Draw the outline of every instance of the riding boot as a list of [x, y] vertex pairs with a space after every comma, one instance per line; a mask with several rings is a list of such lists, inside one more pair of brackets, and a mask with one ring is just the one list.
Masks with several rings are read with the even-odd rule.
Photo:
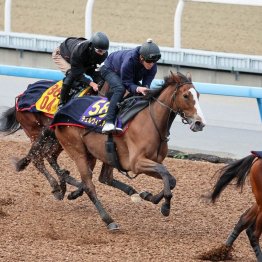
[[102, 130], [102, 133], [108, 133], [114, 131], [118, 132], [122, 132], [123, 130], [120, 128], [115, 126], [116, 116], [118, 108], [117, 106], [118, 102], [122, 99], [125, 92], [125, 90], [119, 89], [115, 89], [113, 94], [111, 98], [108, 110], [106, 117], [106, 122]]
[[60, 95], [60, 100], [58, 105], [58, 109], [62, 109], [60, 108], [63, 107], [68, 101], [70, 97], [69, 98], [70, 87], [69, 85], [63, 84]]

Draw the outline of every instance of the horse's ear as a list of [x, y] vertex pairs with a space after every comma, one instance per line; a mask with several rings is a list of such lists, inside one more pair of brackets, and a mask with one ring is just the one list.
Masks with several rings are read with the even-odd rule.
[[173, 78], [174, 74], [172, 70], [170, 70], [170, 73]]
[[170, 69], [171, 76], [173, 80], [174, 79], [175, 82], [179, 83], [180, 79], [178, 75], [173, 73]]
[[192, 78], [191, 73], [187, 72], [186, 76], [190, 82], [192, 82]]

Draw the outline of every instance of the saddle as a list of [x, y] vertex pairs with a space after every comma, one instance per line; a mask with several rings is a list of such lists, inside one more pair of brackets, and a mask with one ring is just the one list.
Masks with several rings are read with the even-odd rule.
[[118, 108], [117, 119], [118, 123], [116, 124], [119, 126], [124, 126], [139, 112], [149, 105], [149, 101], [144, 99], [142, 96], [133, 96], [131, 97], [125, 98], [123, 101], [118, 104]]
[[251, 151], [251, 155], [252, 154], [257, 157], [260, 158], [262, 158], [262, 151]]

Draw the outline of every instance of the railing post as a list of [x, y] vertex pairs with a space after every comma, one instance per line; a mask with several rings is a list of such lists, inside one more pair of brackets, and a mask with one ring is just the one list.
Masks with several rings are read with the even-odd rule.
[[5, 16], [4, 29], [6, 33], [9, 33], [11, 30], [11, 6], [12, 0], [5, 0]]
[[182, 48], [181, 47], [181, 22], [182, 16], [184, 5], [184, 0], [179, 0], [176, 10], [174, 18], [174, 47], [178, 49]]
[[261, 123], [262, 121], [262, 98], [257, 98], [256, 101], [257, 99], [257, 103], [260, 115]]
[[92, 35], [92, 18], [93, 8], [94, 0], [88, 0], [86, 5], [85, 18], [85, 38], [90, 39]]

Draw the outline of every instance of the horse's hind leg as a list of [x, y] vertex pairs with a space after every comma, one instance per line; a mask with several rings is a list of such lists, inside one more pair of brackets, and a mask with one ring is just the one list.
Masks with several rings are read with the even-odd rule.
[[38, 170], [41, 173], [45, 176], [49, 183], [52, 188], [52, 192], [56, 199], [61, 200], [62, 200], [64, 196], [58, 183], [55, 178], [51, 175], [45, 167], [43, 157], [41, 151], [42, 146], [41, 148], [35, 141], [32, 145], [30, 150], [27, 156], [16, 162], [15, 166], [17, 171], [21, 171], [25, 169], [31, 161], [32, 161], [35, 166]]
[[[258, 206], [254, 205], [243, 214], [241, 216], [239, 220], [230, 234], [227, 239], [226, 242], [219, 247], [206, 252], [199, 256], [199, 259], [203, 260], [216, 261], [223, 261], [232, 260], [232, 250], [233, 244], [243, 230], [250, 228], [255, 221], [256, 219], [256, 215], [257, 207]], [[250, 233], [250, 231], [247, 232]], [[262, 260], [257, 260], [260, 261]]]
[[255, 220], [252, 225], [250, 225], [246, 231], [247, 234], [251, 245], [255, 253], [257, 260], [258, 261], [262, 262], [262, 254], [261, 249], [259, 243], [259, 239], [261, 235], [262, 229], [262, 176], [261, 178], [262, 163], [261, 159], [257, 159], [259, 160], [255, 162], [250, 171], [250, 180], [252, 188], [252, 190], [256, 199], [256, 204], [257, 202], [256, 209], [256, 216]]
[[62, 194], [65, 195], [66, 189], [66, 183], [75, 186], [79, 188], [79, 191], [78, 196], [82, 195], [83, 194], [82, 183], [76, 180], [76, 179], [69, 175], [71, 173], [67, 170], [63, 169], [61, 169], [57, 162], [58, 157], [62, 151], [63, 149], [59, 142], [56, 138], [54, 132], [52, 131], [48, 128], [47, 128], [43, 130], [35, 143], [38, 143], [37, 147], [40, 148], [39, 153], [40, 154], [42, 154], [42, 158], [45, 158], [56, 173], [59, 179], [61, 191]]
[[34, 158], [33, 163], [38, 170], [45, 176], [50, 185], [52, 189], [52, 193], [56, 199], [61, 200], [64, 198], [64, 194], [62, 191], [60, 186], [56, 180], [48, 171], [45, 167], [43, 159], [35, 159]]
[[137, 194], [137, 191], [132, 187], [124, 183], [113, 178], [113, 167], [103, 163], [100, 174], [99, 178], [99, 182], [111, 186], [120, 190], [130, 196], [134, 194]]
[[226, 246], [231, 247], [233, 247], [232, 246], [234, 242], [242, 231], [246, 229], [254, 223], [256, 218], [257, 210], [257, 205], [253, 205], [252, 207], [247, 210], [246, 211], [244, 214], [242, 214], [239, 220], [235, 226], [233, 230], [228, 237], [225, 243]]
[[[48, 181], [52, 189], [52, 193], [55, 197], [56, 199], [61, 200], [63, 199], [63, 192], [61, 195], [61, 189], [58, 183], [54, 177], [50, 174], [46, 168], [45, 168], [43, 159], [39, 158], [38, 158], [34, 160], [33, 159], [33, 164], [34, 164], [38, 171], [44, 175]], [[17, 172], [18, 171], [19, 172], [24, 170], [32, 160], [32, 156], [30, 156], [30, 152], [27, 156], [19, 160], [14, 159], [14, 164]]]
[[[260, 217], [260, 221], [256, 221], [256, 223], [248, 228], [246, 231], [246, 233], [248, 237], [253, 250], [254, 250], [256, 257], [258, 262], [262, 262], [262, 254], [261, 249], [259, 243], [259, 237], [261, 234], [261, 219]], [[258, 231], [256, 229], [258, 228], [254, 225], [256, 224], [259, 224], [259, 228], [260, 227]], [[253, 229], [256, 228], [255, 230]]]
[[13, 159], [13, 163], [17, 172], [23, 171], [30, 163], [31, 161], [31, 159], [27, 156], [23, 158], [19, 160], [20, 159], [14, 158]]

